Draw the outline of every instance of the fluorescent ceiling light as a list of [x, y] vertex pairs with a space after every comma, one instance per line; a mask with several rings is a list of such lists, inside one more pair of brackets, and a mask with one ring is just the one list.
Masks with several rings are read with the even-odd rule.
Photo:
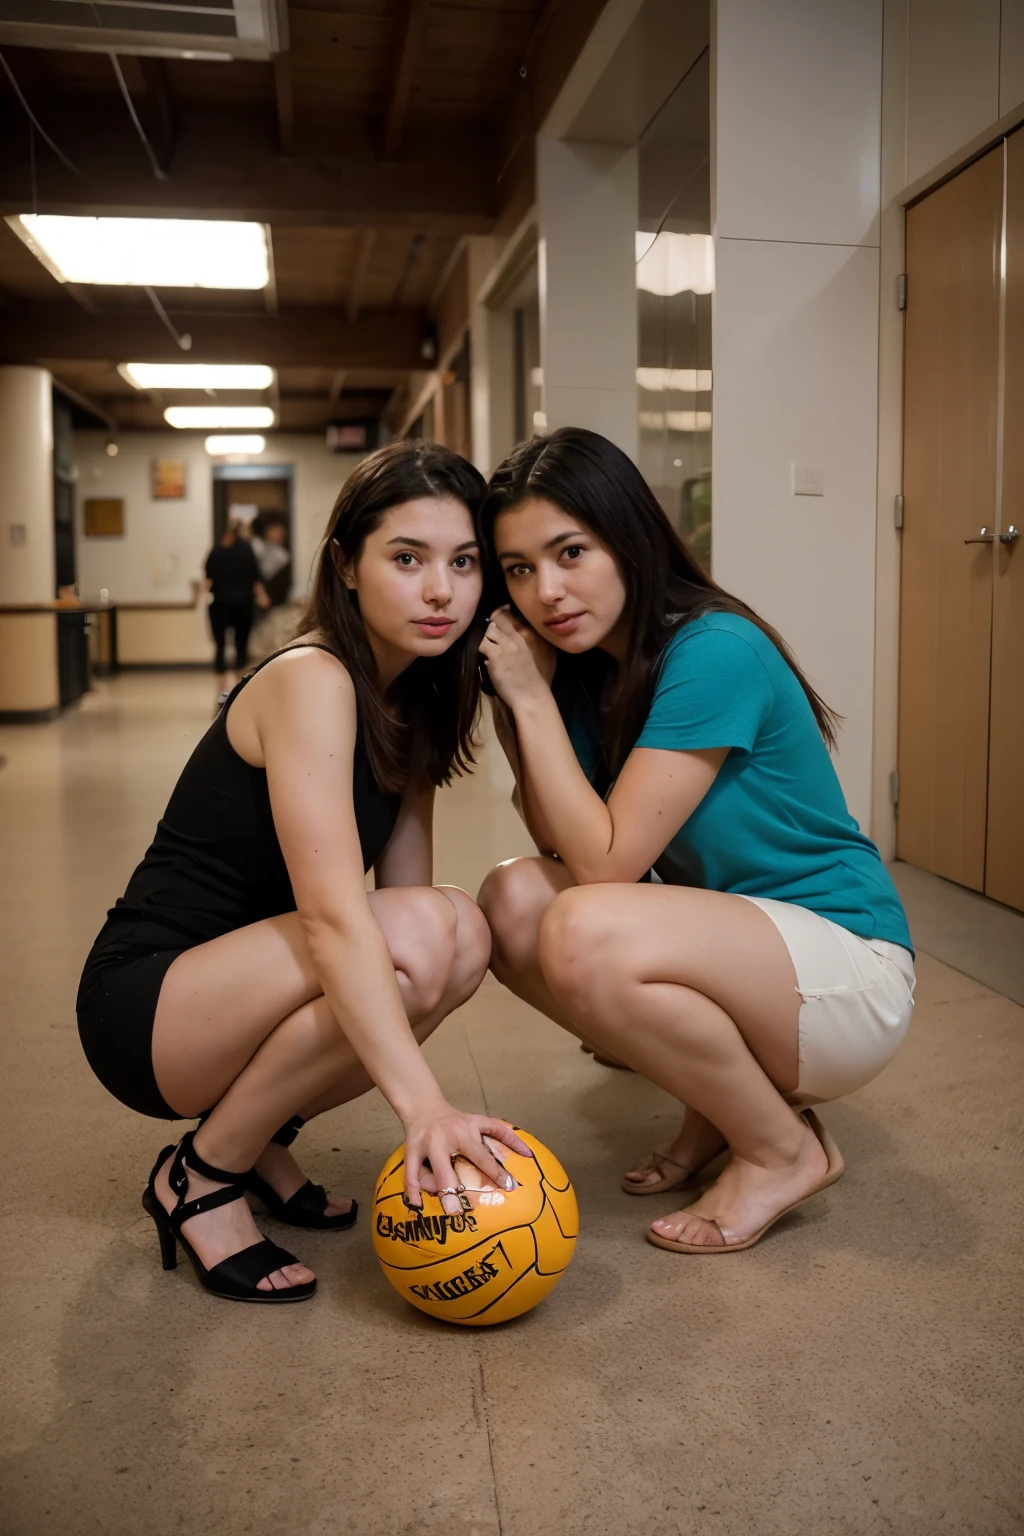
[[638, 387], [647, 391], [660, 392], [672, 390], [691, 393], [710, 392], [712, 388], [712, 370], [696, 369], [672, 369], [640, 367], [636, 371], [636, 380]]
[[709, 234], [686, 234], [664, 231], [652, 240], [649, 232], [637, 231], [635, 235], [636, 287], [660, 297], [670, 297], [689, 291], [699, 295], [714, 292], [714, 242]]
[[272, 408], [264, 406], [171, 406], [164, 411], [164, 419], [171, 426], [178, 429], [257, 428], [267, 428], [274, 425], [274, 412]]
[[269, 284], [269, 268], [265, 225], [250, 222], [161, 219], [135, 219], [24, 214], [6, 221], [58, 281], [87, 284], [228, 289], [263, 289]]
[[266, 446], [265, 438], [260, 435], [213, 435], [205, 439], [205, 451], [212, 456], [220, 456], [240, 454], [261, 454]]
[[705, 411], [682, 411], [654, 412], [640, 411], [638, 415], [638, 423], [641, 430], [646, 431], [661, 432], [665, 430], [683, 433], [701, 433], [710, 432], [712, 425], [712, 413]]
[[118, 372], [137, 389], [148, 390], [181, 389], [204, 390], [265, 390], [274, 382], [274, 370], [267, 365], [248, 365], [173, 363], [125, 363], [118, 365]]

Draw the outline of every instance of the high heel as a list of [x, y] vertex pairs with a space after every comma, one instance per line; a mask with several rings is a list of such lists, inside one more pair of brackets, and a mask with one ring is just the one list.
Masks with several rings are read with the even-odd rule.
[[[264, 1237], [208, 1269], [181, 1230], [182, 1224], [194, 1216], [244, 1198], [244, 1176], [208, 1165], [193, 1149], [193, 1132], [188, 1132], [176, 1149], [169, 1145], [157, 1158], [141, 1203], [156, 1225], [164, 1271], [177, 1266], [177, 1243], [182, 1246], [202, 1287], [212, 1294], [226, 1299], [273, 1304], [304, 1301], [315, 1295], [317, 1280], [279, 1290], [259, 1291], [257, 1283], [276, 1270], [298, 1262], [296, 1257]], [[168, 1156], [173, 1155], [168, 1182], [178, 1201], [168, 1214], [156, 1193], [155, 1181]], [[187, 1201], [188, 1169], [225, 1187]]]
[[[327, 1217], [328, 1196], [324, 1187], [308, 1180], [287, 1200], [283, 1200], [266, 1180], [253, 1169], [242, 1178], [246, 1191], [261, 1200], [271, 1216], [284, 1223], [305, 1229], [331, 1231], [345, 1230], [355, 1224], [358, 1213], [358, 1203], [353, 1200], [349, 1212]], [[291, 1146], [305, 1122], [300, 1115], [296, 1115], [277, 1131], [271, 1141], [286, 1148]]]
[[268, 1182], [252, 1169], [242, 1180], [244, 1189], [262, 1201], [269, 1214], [279, 1221], [296, 1227], [314, 1230], [339, 1231], [352, 1227], [357, 1219], [359, 1203], [353, 1200], [349, 1211], [331, 1216], [326, 1215], [328, 1196], [324, 1187], [308, 1180], [287, 1200], [283, 1200]]

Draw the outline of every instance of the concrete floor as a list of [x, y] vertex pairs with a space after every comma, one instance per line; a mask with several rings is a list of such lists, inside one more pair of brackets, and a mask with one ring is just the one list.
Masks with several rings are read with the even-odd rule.
[[[999, 1536], [1022, 1527], [1021, 1214], [1024, 1009], [927, 956], [921, 957], [918, 1015], [906, 1049], [879, 1081], [824, 1113], [847, 1157], [848, 1177], [746, 1255], [715, 1261], [664, 1254], [641, 1241], [645, 1221], [678, 1205], [678, 1195], [635, 1201], [618, 1192], [619, 1171], [673, 1127], [674, 1102], [641, 1079], [602, 1068], [492, 982], [436, 1035], [429, 1054], [454, 1101], [514, 1118], [556, 1149], [575, 1181], [582, 1213], [577, 1256], [560, 1287], [534, 1315], [488, 1333], [449, 1330], [408, 1309], [380, 1277], [363, 1222], [348, 1235], [303, 1234], [297, 1247], [318, 1269], [322, 1289], [313, 1304], [274, 1314], [208, 1299], [186, 1268], [164, 1275], [138, 1195], [165, 1130], [117, 1106], [90, 1076], [78, 1047], [72, 1009], [79, 968], [104, 912], [142, 852], [183, 758], [209, 720], [212, 681], [197, 675], [153, 675], [110, 681], [55, 724], [0, 732], [0, 832], [5, 850], [2, 938], [2, 1355], [6, 1385], [0, 1482], [0, 1529], [8, 1536], [165, 1536], [181, 1532], [270, 1536], [874, 1536]], [[527, 848], [493, 753], [482, 773], [440, 798], [440, 876], [473, 888], [492, 862]], [[311, 1174], [364, 1198], [400, 1132], [377, 1096], [311, 1125], [298, 1143]]]

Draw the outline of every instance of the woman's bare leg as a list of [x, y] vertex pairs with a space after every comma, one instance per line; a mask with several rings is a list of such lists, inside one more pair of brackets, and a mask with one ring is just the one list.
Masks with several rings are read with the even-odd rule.
[[692, 1208], [654, 1224], [665, 1235], [707, 1245], [741, 1240], [822, 1181], [827, 1161], [819, 1142], [781, 1096], [797, 1088], [800, 996], [788, 951], [774, 924], [758, 907], [735, 896], [669, 886], [602, 885], [567, 889], [548, 908], [540, 924], [538, 956], [543, 976], [561, 1009], [604, 1046], [698, 1111], [725, 1135], [733, 1154], [722, 1175]]
[[478, 895], [478, 904], [490, 927], [492, 938], [490, 969], [496, 978], [513, 993], [571, 1033], [583, 1038], [582, 1030], [559, 1005], [542, 973], [538, 955], [538, 939], [541, 920], [557, 895], [573, 887], [575, 883], [564, 864], [546, 856], [524, 856], [501, 863], [486, 876]]
[[[371, 1086], [342, 1029], [323, 999], [296, 913], [241, 929], [185, 953], [170, 967], [162, 989], [154, 1027], [153, 1058], [158, 1085], [168, 1103], [186, 1117], [216, 1106], [196, 1135], [196, 1153], [215, 1166], [242, 1172], [262, 1155], [274, 1130], [304, 1107], [313, 1107], [328, 1090], [347, 1083], [346, 1099]], [[463, 949], [473, 925], [469, 897], [457, 911], [453, 898], [433, 888], [400, 888], [371, 893], [371, 905], [391, 948], [401, 992], [411, 1014], [438, 1013], [456, 966], [460, 917], [464, 920]], [[186, 1233], [208, 1267], [256, 1239], [256, 1228], [240, 1202], [191, 1219]], [[271, 1275], [267, 1285], [294, 1284], [311, 1277], [302, 1265]], [[486, 963], [485, 923], [476, 913], [476, 962], [479, 981]], [[164, 1169], [157, 1181], [158, 1194], [168, 1208], [173, 1204]], [[191, 1174], [190, 1197], [210, 1186]]]
[[[504, 862], [488, 874], [477, 899], [493, 933], [491, 971], [508, 989], [592, 1048], [595, 1043], [586, 1036], [583, 1026], [569, 1017], [557, 1002], [542, 973], [538, 953], [540, 922], [557, 895], [576, 884], [563, 864], [544, 856], [526, 856]], [[668, 1150], [671, 1157], [689, 1169], [701, 1166], [726, 1145], [722, 1133], [686, 1104], [682, 1129]], [[640, 1185], [657, 1181], [658, 1173], [638, 1168], [625, 1175]]]

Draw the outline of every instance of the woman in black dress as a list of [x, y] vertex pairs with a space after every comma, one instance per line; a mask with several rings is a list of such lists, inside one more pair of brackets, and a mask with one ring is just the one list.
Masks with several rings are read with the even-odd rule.
[[[432, 808], [435, 789], [472, 763], [471, 734], [477, 711], [480, 573], [473, 517], [484, 485], [473, 467], [443, 448], [398, 442], [364, 460], [344, 487], [332, 515], [301, 637], [238, 684], [183, 771], [152, 845], [93, 946], [78, 995], [79, 1029], [86, 1054], [100, 1081], [126, 1105], [156, 1118], [200, 1117], [200, 1126], [158, 1157], [142, 1202], [158, 1227], [165, 1267], [173, 1267], [179, 1239], [206, 1289], [231, 1299], [282, 1303], [312, 1296], [316, 1279], [293, 1255], [260, 1237], [243, 1195], [256, 1191], [278, 1217], [299, 1226], [343, 1227], [355, 1220], [355, 1206], [306, 1182], [287, 1148], [301, 1123], [378, 1085], [402, 1121], [407, 1145], [407, 1200], [417, 1206], [421, 1188], [437, 1190], [451, 1215], [461, 1209], [452, 1159], [461, 1154], [502, 1187], [512, 1186], [483, 1137], [526, 1151], [509, 1126], [491, 1117], [463, 1113], [447, 1102], [420, 1049], [420, 1042], [477, 988], [489, 962], [490, 934], [477, 906], [463, 891], [432, 885]], [[364, 873], [373, 866], [377, 889], [367, 894]]]
[[213, 595], [208, 614], [216, 648], [214, 668], [219, 675], [226, 673], [226, 645], [228, 630], [233, 633], [236, 671], [242, 672], [248, 665], [248, 644], [253, 622], [255, 603], [266, 608], [270, 603], [252, 545], [238, 521], [230, 521], [220, 542], [209, 554], [205, 567], [206, 588]]

